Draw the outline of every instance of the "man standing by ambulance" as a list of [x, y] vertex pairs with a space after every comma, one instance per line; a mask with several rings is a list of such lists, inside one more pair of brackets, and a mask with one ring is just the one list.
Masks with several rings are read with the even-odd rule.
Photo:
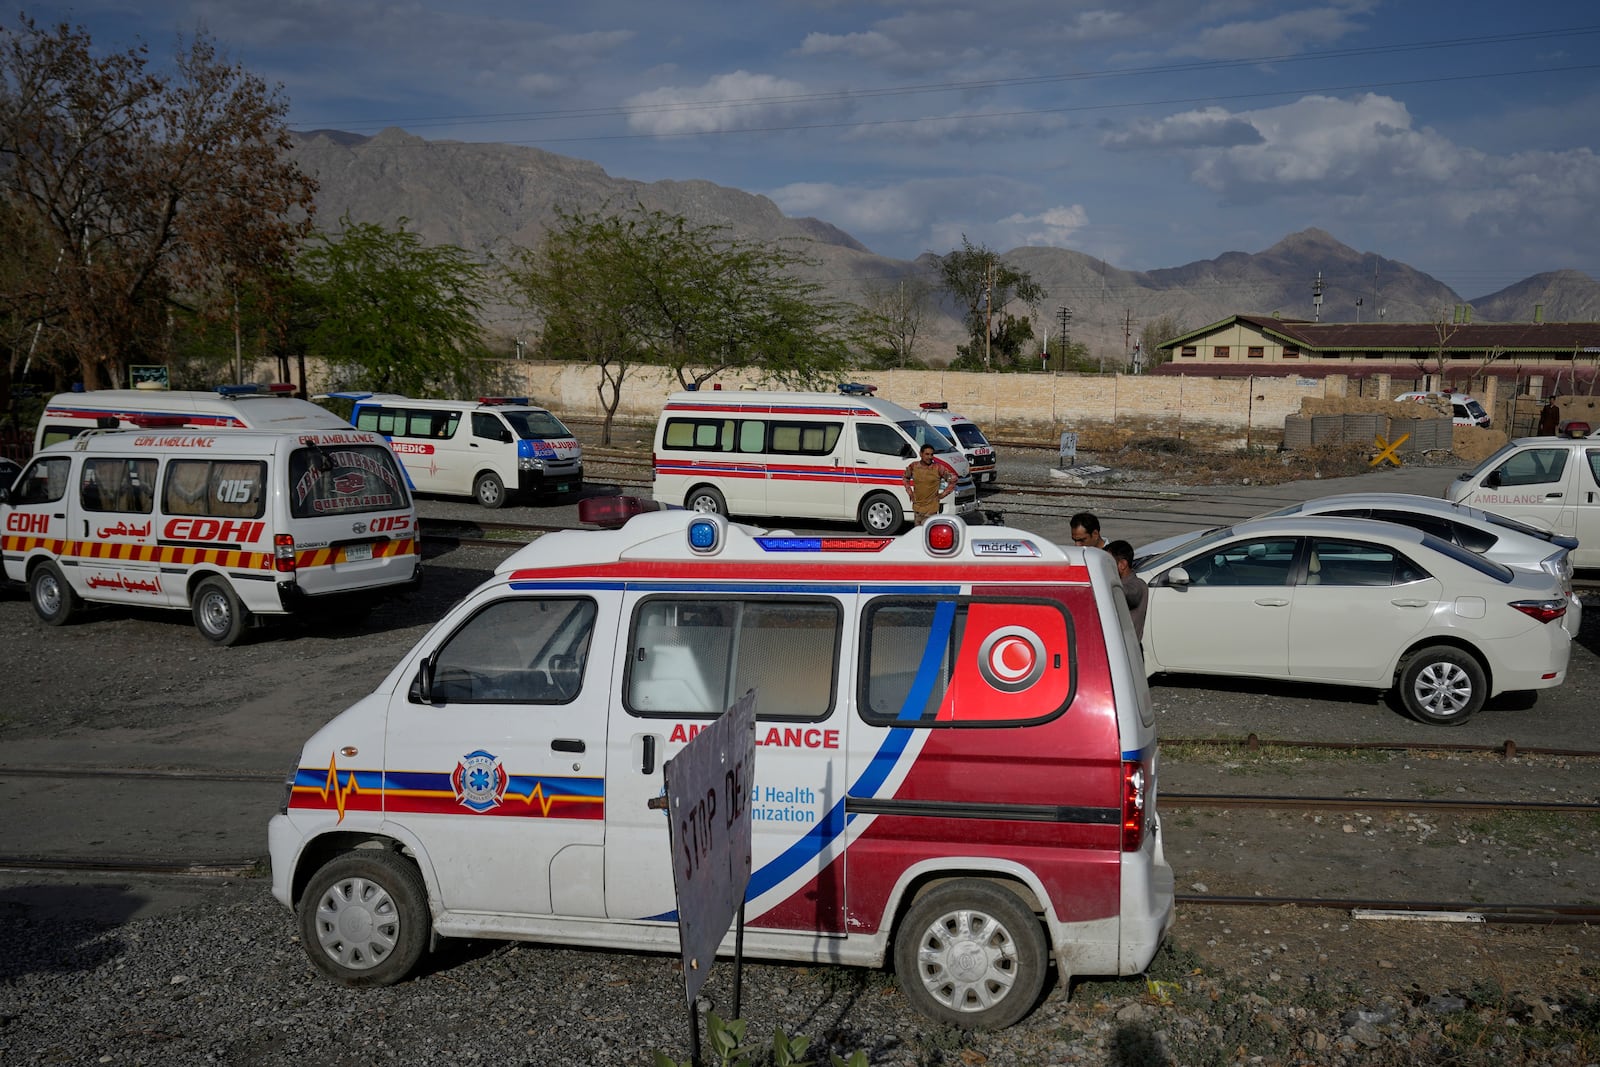
[[912, 502], [916, 524], [920, 526], [929, 518], [940, 511], [943, 499], [956, 489], [957, 473], [951, 466], [936, 458], [933, 445], [923, 444], [920, 453], [920, 459], [909, 464], [904, 475], [904, 486]]

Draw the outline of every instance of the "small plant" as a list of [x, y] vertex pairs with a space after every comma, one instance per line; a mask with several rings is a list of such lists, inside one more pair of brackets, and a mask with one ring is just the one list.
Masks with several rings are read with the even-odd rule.
[[[746, 1042], [747, 1021], [740, 1019], [724, 1020], [713, 1011], [707, 1013], [707, 1063], [723, 1067], [754, 1067], [758, 1064], [770, 1063], [774, 1067], [813, 1067], [814, 1061], [805, 1058], [812, 1039], [799, 1035], [790, 1036], [780, 1028], [774, 1032], [769, 1055], [763, 1056], [760, 1049]], [[829, 1059], [830, 1067], [869, 1067], [865, 1051], [857, 1050], [847, 1060], [832, 1054]], [[657, 1050], [654, 1054], [654, 1067], [695, 1067], [692, 1060], [677, 1061]]]

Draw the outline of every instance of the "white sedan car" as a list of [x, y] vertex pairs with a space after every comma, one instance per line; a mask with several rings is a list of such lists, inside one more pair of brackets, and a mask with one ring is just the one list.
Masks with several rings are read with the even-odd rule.
[[1296, 516], [1255, 519], [1206, 533], [1162, 555], [1141, 561], [1137, 574], [1150, 585], [1143, 644], [1147, 671], [1241, 676], [1357, 686], [1395, 692], [1407, 712], [1422, 722], [1440, 725], [1464, 723], [1494, 694], [1555, 687], [1565, 679], [1572, 637], [1560, 622], [1569, 608], [1559, 579], [1542, 570], [1508, 567], [1416, 529], [1377, 520]]
[[[1578, 539], [1539, 529], [1519, 520], [1440, 498], [1400, 493], [1360, 492], [1326, 496], [1264, 513], [1255, 518], [1319, 515], [1377, 519], [1415, 528], [1507, 566], [1545, 570], [1559, 579], [1570, 606], [1562, 624], [1575, 639], [1581, 627], [1582, 603], [1572, 590], [1573, 567], [1570, 552], [1578, 546]], [[1138, 547], [1135, 567], [1208, 531], [1194, 530]]]

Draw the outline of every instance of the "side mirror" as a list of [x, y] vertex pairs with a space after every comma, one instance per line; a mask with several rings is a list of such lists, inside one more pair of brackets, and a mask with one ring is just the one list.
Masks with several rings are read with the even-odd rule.
[[0, 485], [0, 505], [9, 504], [11, 500], [11, 488], [7, 485]]
[[1500, 472], [1497, 470], [1489, 473], [1484, 479], [1483, 484], [1486, 488], [1493, 489], [1497, 489], [1501, 487], [1502, 483]]
[[502, 427], [500, 431], [500, 441], [503, 443], [508, 443], [515, 440], [515, 435], [508, 429]]
[[408, 692], [408, 699], [410, 703], [433, 704], [433, 683], [435, 668], [435, 654], [430, 654], [423, 660], [419, 666], [417, 674]]
[[1184, 588], [1189, 587], [1191, 579], [1187, 572], [1182, 566], [1171, 568], [1164, 576], [1164, 583], [1170, 586]]

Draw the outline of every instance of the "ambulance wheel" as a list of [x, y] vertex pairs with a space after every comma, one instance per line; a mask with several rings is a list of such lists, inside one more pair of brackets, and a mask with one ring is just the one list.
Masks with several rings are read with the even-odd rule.
[[337, 856], [315, 874], [298, 906], [298, 920], [303, 943], [313, 965], [333, 978], [349, 986], [385, 986], [399, 982], [415, 969], [431, 937], [425, 886], [416, 865], [392, 852], [363, 849]]
[[897, 534], [904, 524], [903, 511], [899, 502], [893, 495], [879, 492], [868, 496], [860, 506], [859, 521], [866, 531], [873, 534]]
[[1484, 704], [1487, 693], [1487, 683], [1482, 667], [1469, 652], [1447, 646], [1432, 646], [1416, 652], [1406, 660], [1401, 672], [1399, 687], [1401, 699], [1407, 712], [1420, 722], [1433, 725], [1452, 726], [1466, 722]]
[[507, 495], [504, 485], [499, 476], [492, 472], [483, 472], [475, 480], [473, 493], [477, 503], [485, 508], [496, 509], [503, 507], [507, 502]]
[[707, 514], [717, 514], [726, 516], [728, 512], [724, 497], [716, 488], [708, 486], [701, 486], [691, 491], [686, 500], [686, 508], [691, 511]]
[[894, 956], [896, 973], [903, 991], [917, 1010], [934, 1021], [964, 1029], [999, 1029], [1017, 1022], [1032, 1009], [1044, 985], [1049, 955], [1039, 920], [1015, 894], [990, 882], [959, 880], [939, 886], [916, 901], [896, 933]]
[[196, 587], [191, 604], [195, 626], [206, 639], [217, 645], [232, 646], [242, 638], [248, 626], [248, 614], [229, 585], [221, 578], [207, 578]]
[[62, 626], [70, 620], [81, 605], [80, 599], [67, 583], [58, 567], [53, 562], [43, 562], [29, 576], [29, 590], [31, 603], [38, 617], [44, 622], [53, 626]]

